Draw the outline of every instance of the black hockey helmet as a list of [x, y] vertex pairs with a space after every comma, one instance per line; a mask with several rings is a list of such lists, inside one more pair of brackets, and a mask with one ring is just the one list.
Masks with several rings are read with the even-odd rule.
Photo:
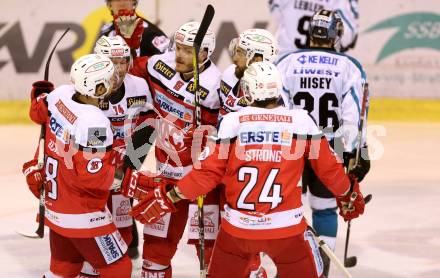
[[334, 45], [342, 36], [344, 31], [343, 23], [340, 15], [336, 11], [321, 9], [314, 14], [311, 20], [309, 31], [310, 39], [323, 42], [333, 42]]

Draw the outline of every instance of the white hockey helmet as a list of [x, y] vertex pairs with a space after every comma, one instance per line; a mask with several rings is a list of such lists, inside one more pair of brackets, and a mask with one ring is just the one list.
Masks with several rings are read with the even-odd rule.
[[98, 39], [95, 45], [94, 52], [97, 54], [101, 54], [110, 58], [130, 58], [131, 56], [130, 48], [125, 41], [121, 36], [117, 35], [113, 37], [108, 37], [104, 35]]
[[272, 34], [268, 31], [264, 29], [248, 29], [241, 33], [238, 38], [232, 39], [229, 48], [231, 54], [234, 54], [237, 46], [241, 48], [246, 51], [246, 65], [248, 66], [250, 61], [254, 58], [255, 54], [261, 54], [264, 61], [273, 62], [278, 54], [278, 46], [276, 40]]
[[[74, 84], [75, 90], [83, 95], [89, 96], [95, 98], [103, 98], [110, 90], [111, 80], [114, 75], [115, 68], [113, 64], [109, 58], [103, 55], [97, 54], [89, 54], [81, 57], [72, 65], [70, 75], [72, 83]], [[96, 97], [96, 85], [103, 84], [107, 90], [107, 93]]]
[[244, 97], [249, 106], [251, 104], [255, 101], [262, 101], [270, 99], [278, 99], [281, 94], [281, 90], [282, 86], [280, 74], [278, 70], [275, 65], [271, 63], [266, 61], [252, 63], [252, 64], [245, 70], [240, 82], [240, 86], [244, 93]]
[[[193, 46], [196, 34], [200, 26], [199, 22], [194, 21], [186, 23], [179, 27], [179, 29], [175, 32], [174, 37], [174, 42], [188, 46]], [[208, 53], [208, 59], [214, 51], [216, 42], [215, 35], [212, 30], [208, 28], [208, 29], [204, 38], [201, 45], [201, 49], [207, 49]]]

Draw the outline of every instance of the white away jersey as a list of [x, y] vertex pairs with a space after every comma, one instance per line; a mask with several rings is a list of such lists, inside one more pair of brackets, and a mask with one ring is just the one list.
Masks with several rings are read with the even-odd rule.
[[269, 0], [271, 14], [273, 19], [277, 24], [277, 29], [276, 36], [279, 46], [279, 57], [289, 52], [308, 47], [309, 43], [308, 35], [311, 18], [315, 12], [323, 8], [338, 11], [343, 21], [344, 27], [344, 34], [340, 42], [342, 48], [347, 48], [353, 43], [358, 32], [358, 19], [357, 0]]
[[334, 139], [336, 131], [342, 126], [349, 129], [344, 131], [338, 130], [343, 134], [345, 150], [350, 151], [356, 146], [355, 141], [358, 126], [360, 118], [361, 107], [364, 91], [364, 85], [366, 82], [366, 76], [359, 62], [355, 59], [349, 56], [332, 51], [319, 49], [309, 49], [286, 55], [278, 61], [277, 66], [281, 73], [283, 86], [283, 92], [289, 100], [290, 108], [302, 108], [308, 111], [316, 121], [318, 126], [323, 129], [328, 140]]

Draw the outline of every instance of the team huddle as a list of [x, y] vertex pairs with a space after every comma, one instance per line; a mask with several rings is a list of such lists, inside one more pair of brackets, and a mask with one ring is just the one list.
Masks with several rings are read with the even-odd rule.
[[[193, 57], [194, 41], [201, 23], [193, 21], [182, 24], [169, 40], [159, 28], [136, 13], [137, 0], [106, 0], [114, 21], [104, 26], [93, 52], [80, 58], [71, 66], [71, 83], [56, 87], [48, 81], [37, 81], [32, 86], [30, 116], [34, 122], [44, 127], [44, 167], [40, 166], [37, 157], [22, 166], [30, 190], [38, 199], [43, 189], [45, 198], [44, 224], [48, 227], [51, 254], [50, 269], [42, 277], [132, 277], [132, 260], [138, 257], [139, 238], [135, 220], [143, 224], [143, 240], [141, 277], [172, 277], [172, 260], [184, 231], [188, 226], [188, 243], [194, 246], [202, 263], [201, 277], [267, 277], [259, 256], [268, 255], [276, 265], [278, 277], [329, 277], [330, 258], [316, 243], [312, 229], [334, 250], [337, 232], [337, 209], [346, 222], [363, 214], [365, 202], [358, 185], [370, 169], [365, 132], [366, 105], [368, 101], [368, 85], [365, 72], [358, 61], [343, 53], [356, 45], [357, 35], [356, 1], [307, 1], [271, 0], [268, 5], [279, 27], [275, 36], [265, 29], [247, 29], [231, 41], [229, 48], [233, 63], [222, 72], [210, 58], [215, 51], [215, 33], [208, 28], [197, 57]], [[151, 147], [157, 169], [151, 173], [142, 166]], [[304, 215], [303, 199], [308, 194], [312, 212], [310, 227]], [[198, 59], [199, 78], [195, 81], [193, 59]], [[204, 227], [204, 238], [200, 240], [200, 227]], [[204, 216], [198, 218], [201, 208]]]

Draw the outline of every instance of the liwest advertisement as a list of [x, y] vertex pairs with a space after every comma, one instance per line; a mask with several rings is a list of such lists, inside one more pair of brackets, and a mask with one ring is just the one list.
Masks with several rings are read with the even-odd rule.
[[[360, 32], [356, 48], [348, 53], [362, 62], [367, 74], [373, 95], [400, 98], [440, 98], [440, 6], [436, 0], [415, 1], [393, 0], [388, 1], [370, 0], [360, 2]], [[50, 68], [50, 79], [57, 85], [69, 82], [69, 70], [73, 61], [82, 55], [92, 52], [99, 30], [104, 23], [110, 21], [111, 17], [104, 0], [87, 1], [23, 0], [2, 0], [3, 13], [0, 22], [0, 99], [27, 99], [29, 88], [33, 81], [42, 79], [46, 60], [52, 47], [65, 29], [70, 26], [70, 31], [56, 49]], [[267, 0], [245, 0], [239, 1], [225, 0], [217, 1], [139, 0], [138, 12], [159, 25], [166, 34], [170, 35], [182, 24], [190, 20], [200, 20], [207, 2], [213, 4], [216, 9], [216, 14], [211, 27], [217, 34], [217, 46], [213, 59], [222, 70], [231, 62], [227, 49], [230, 40], [243, 30], [254, 27], [267, 28], [274, 32], [275, 26], [270, 17]]]

